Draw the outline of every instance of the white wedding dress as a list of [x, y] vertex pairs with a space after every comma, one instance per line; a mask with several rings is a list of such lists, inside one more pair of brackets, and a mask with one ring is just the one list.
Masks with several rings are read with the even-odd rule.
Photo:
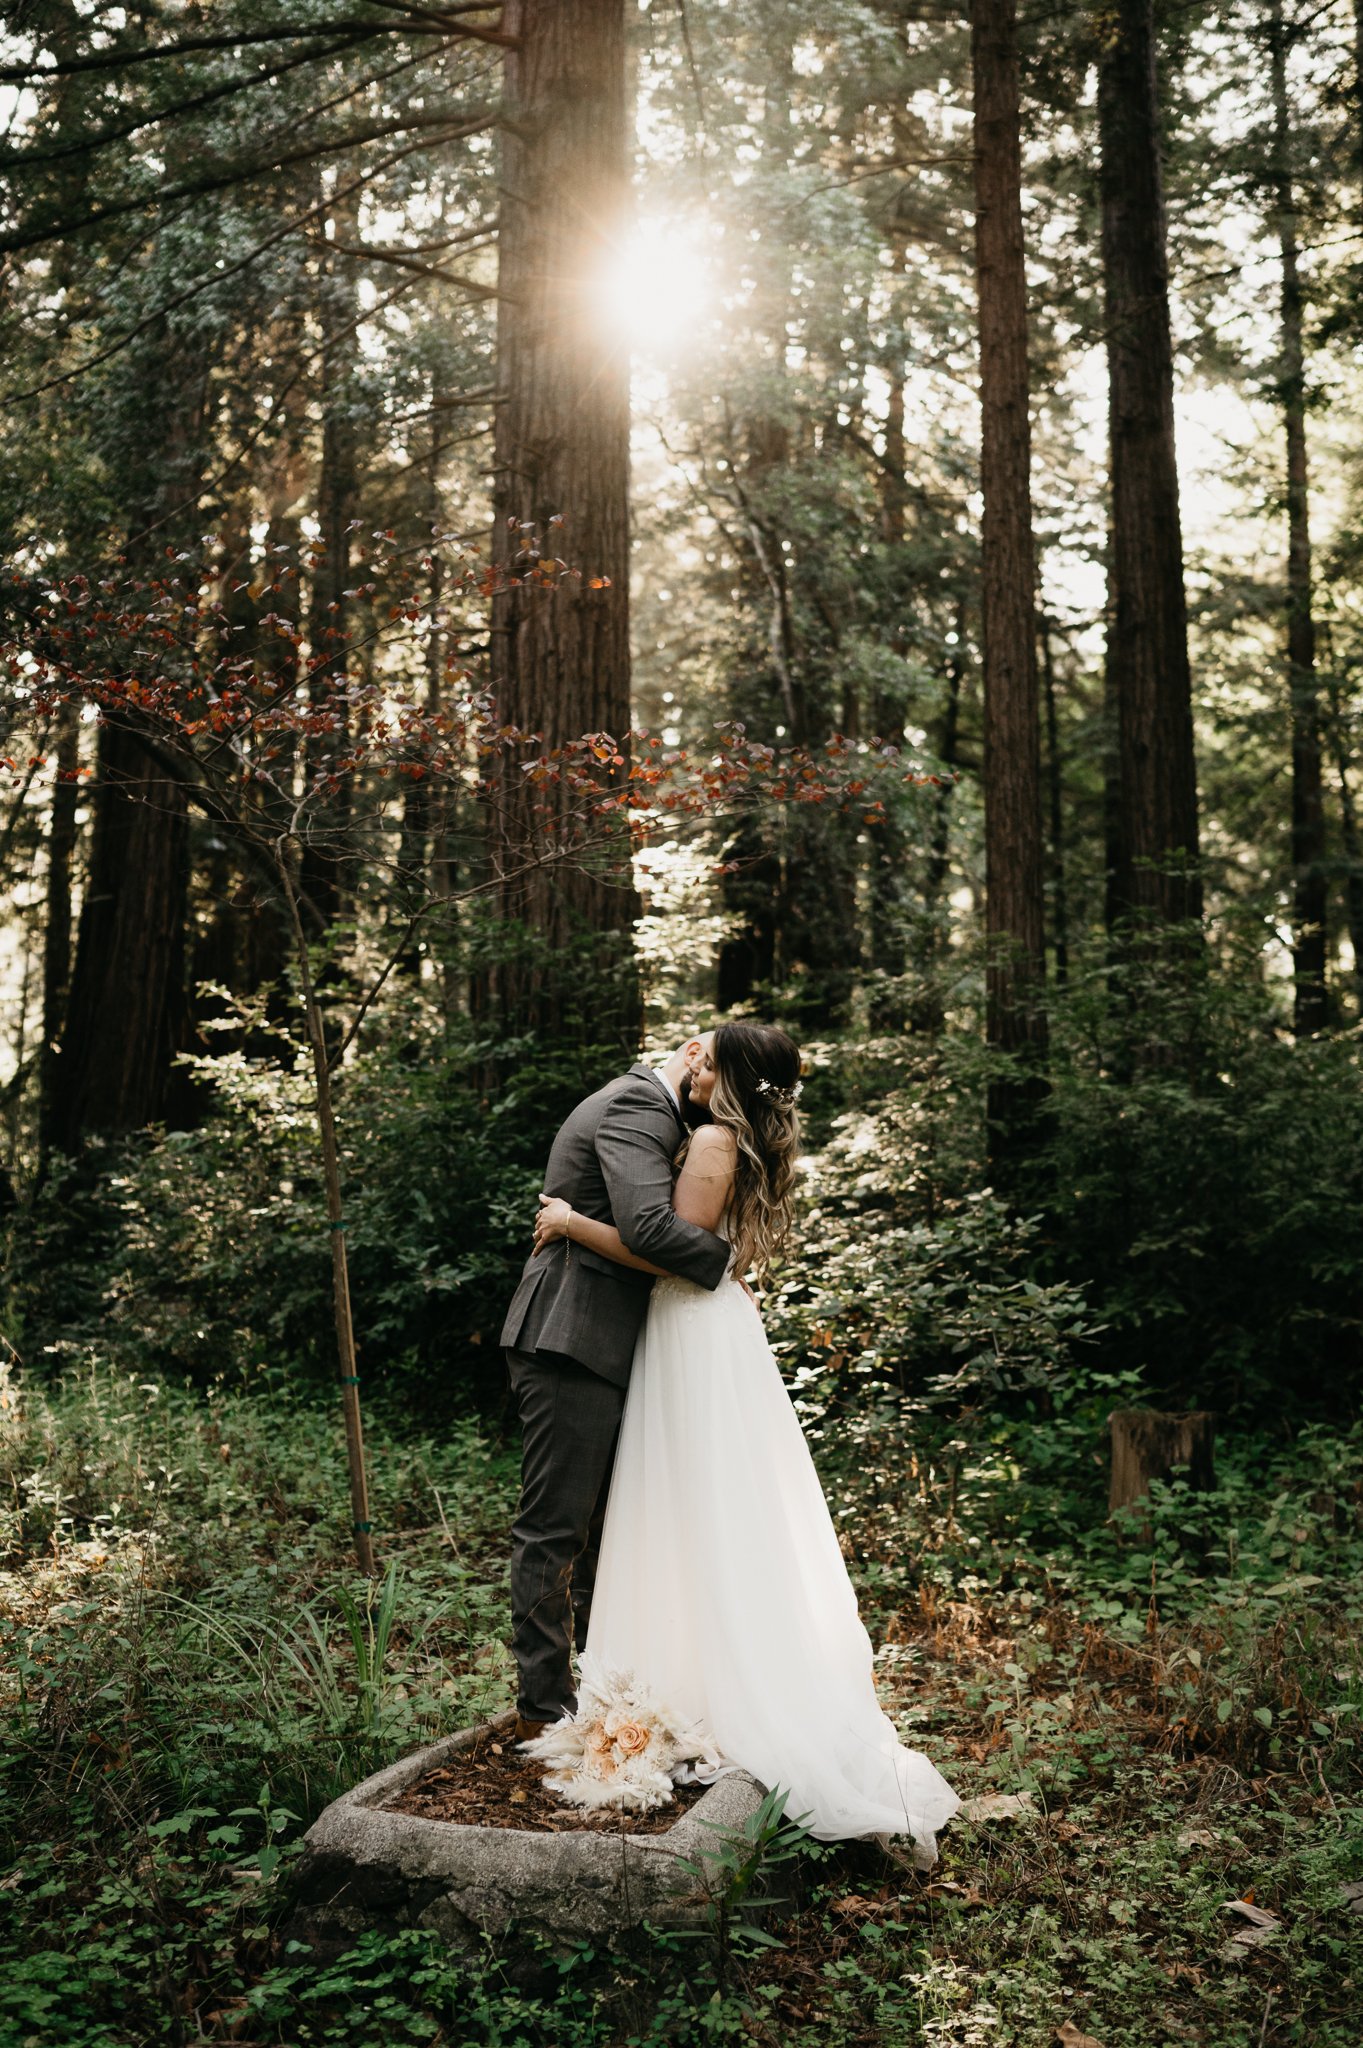
[[658, 1279], [636, 1349], [611, 1485], [583, 1667], [629, 1675], [709, 1735], [711, 1750], [787, 1796], [785, 1812], [819, 1838], [910, 1836], [915, 1864], [926, 1869], [937, 1859], [936, 1831], [959, 1809], [958, 1797], [927, 1756], [901, 1745], [875, 1694], [872, 1651], [813, 1461], [754, 1303], [728, 1276], [712, 1294], [680, 1278]]

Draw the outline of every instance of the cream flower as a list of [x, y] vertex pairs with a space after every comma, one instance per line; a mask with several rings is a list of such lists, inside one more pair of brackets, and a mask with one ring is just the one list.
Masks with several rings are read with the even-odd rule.
[[589, 1659], [583, 1659], [578, 1711], [520, 1747], [524, 1753], [552, 1766], [543, 1782], [564, 1801], [586, 1808], [611, 1806], [621, 1810], [647, 1811], [671, 1800], [675, 1777], [699, 1763], [716, 1773], [724, 1766], [709, 1737], [639, 1686], [631, 1673], [606, 1672]]

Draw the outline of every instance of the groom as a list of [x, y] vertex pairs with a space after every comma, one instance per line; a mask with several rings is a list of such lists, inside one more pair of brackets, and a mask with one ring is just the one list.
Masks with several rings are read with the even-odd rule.
[[[520, 1677], [515, 1741], [527, 1740], [576, 1706], [569, 1641], [585, 1642], [607, 1492], [635, 1342], [647, 1310], [652, 1278], [563, 1238], [528, 1259], [500, 1335], [523, 1427], [522, 1487], [513, 1536], [511, 1575], [513, 1650]], [[577, 1105], [553, 1141], [543, 1188], [592, 1220], [613, 1224], [630, 1252], [712, 1291], [725, 1273], [731, 1248], [725, 1240], [674, 1215], [672, 1160], [688, 1128], [706, 1116], [690, 1092], [707, 1050], [703, 1036], [689, 1037], [659, 1070], [640, 1063]]]

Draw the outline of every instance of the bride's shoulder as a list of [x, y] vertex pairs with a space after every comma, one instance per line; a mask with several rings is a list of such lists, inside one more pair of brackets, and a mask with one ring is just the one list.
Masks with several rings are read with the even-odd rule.
[[733, 1169], [737, 1156], [737, 1143], [732, 1133], [722, 1126], [712, 1124], [699, 1126], [691, 1134], [686, 1157], [686, 1164], [697, 1166], [703, 1165], [708, 1173]]

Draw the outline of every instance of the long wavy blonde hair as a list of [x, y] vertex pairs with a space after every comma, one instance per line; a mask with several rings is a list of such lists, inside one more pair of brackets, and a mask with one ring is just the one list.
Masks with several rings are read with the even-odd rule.
[[792, 1199], [799, 1145], [798, 1088], [802, 1055], [784, 1029], [752, 1023], [736, 1022], [717, 1026], [710, 1046], [716, 1078], [708, 1104], [712, 1121], [733, 1134], [737, 1147], [734, 1189], [729, 1214], [729, 1233], [736, 1246], [736, 1270], [740, 1275], [753, 1266], [764, 1278], [772, 1260], [788, 1240], [792, 1219]]

